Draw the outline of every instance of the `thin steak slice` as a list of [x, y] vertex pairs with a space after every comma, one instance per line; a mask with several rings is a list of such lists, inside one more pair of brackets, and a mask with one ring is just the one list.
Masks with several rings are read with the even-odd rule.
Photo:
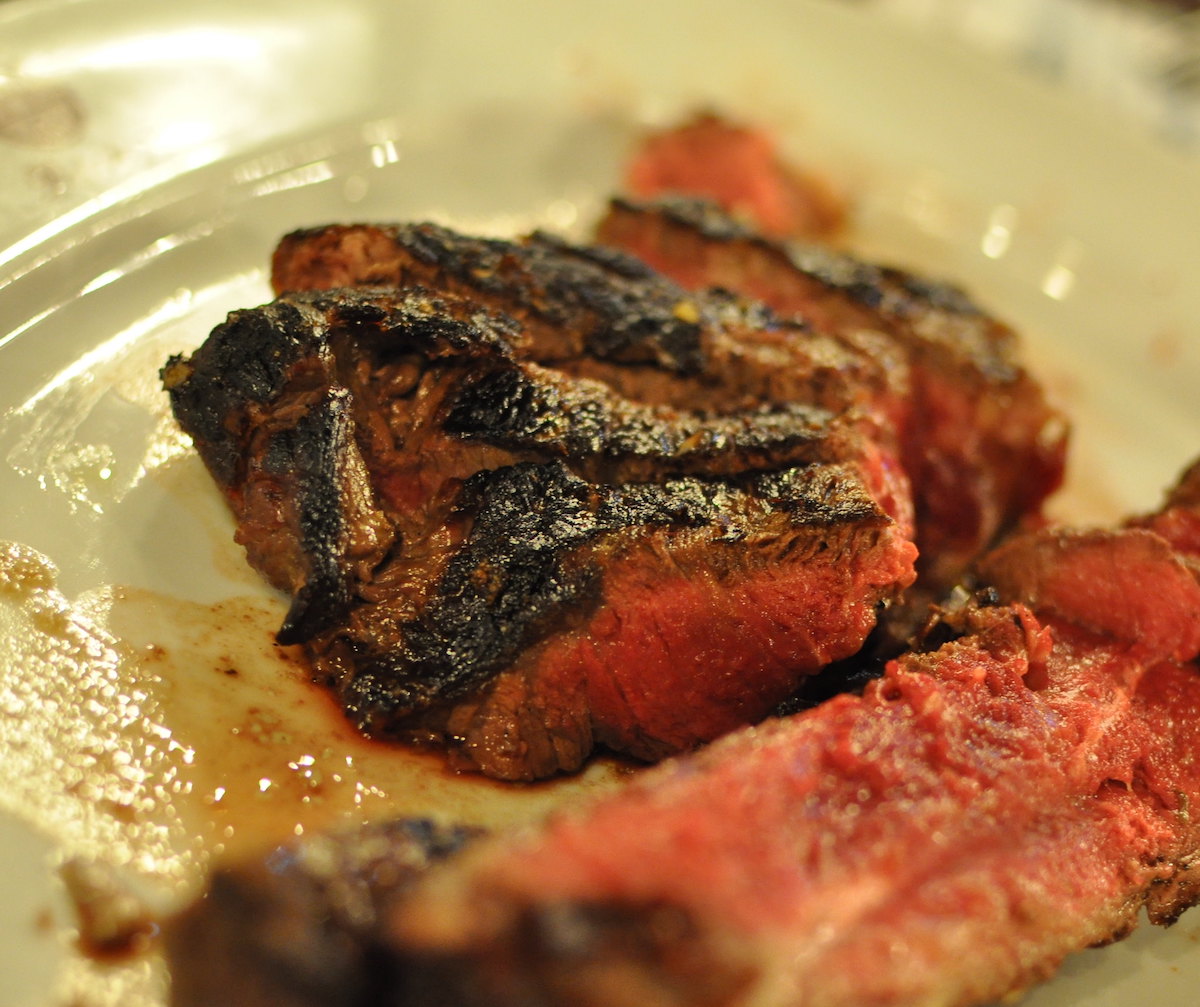
[[903, 482], [854, 414], [795, 404], [715, 414], [625, 399], [603, 383], [544, 368], [523, 356], [526, 328], [460, 297], [413, 288], [300, 293], [230, 316], [190, 359], [174, 358], [162, 370], [174, 411], [232, 506], [249, 561], [293, 600], [278, 639], [306, 647], [316, 675], [334, 690], [350, 718], [367, 733], [448, 745], [455, 765], [507, 779], [533, 779], [577, 768], [596, 742], [645, 759], [687, 749], [767, 714], [805, 676], [857, 650], [884, 606], [914, 577]]
[[[698, 753], [650, 768], [620, 793], [559, 813], [537, 830], [481, 841], [378, 906], [369, 936], [373, 1003], [412, 1007], [656, 1007], [965, 1007], [1015, 993], [1051, 975], [1066, 954], [1127, 935], [1143, 906], [1154, 924], [1169, 924], [1200, 897], [1200, 823], [1188, 812], [1200, 798], [1200, 670], [1200, 595], [1194, 551], [1177, 551], [1154, 531], [1136, 528], [1110, 532], [1041, 531], [1015, 538], [984, 561], [985, 594], [943, 615], [940, 647], [898, 658], [862, 696], [841, 696], [808, 713], [735, 732]], [[174, 940], [173, 967], [199, 973], [188, 941]], [[174, 1007], [205, 1003], [205, 990], [188, 987]], [[224, 1003], [250, 1003], [233, 988], [221, 990]], [[1186, 506], [1178, 490], [1161, 519]]]
[[774, 137], [766, 130], [733, 121], [712, 112], [703, 112], [675, 125], [649, 132], [639, 143], [626, 168], [625, 181], [631, 194], [643, 198], [684, 194], [712, 199], [731, 215], [750, 222], [765, 234], [780, 237], [828, 238], [845, 224], [846, 202], [827, 179], [788, 163], [781, 157]]
[[818, 329], [866, 340], [873, 335], [907, 366], [911, 408], [900, 416], [901, 457], [914, 487], [922, 573], [935, 585], [950, 585], [968, 562], [1000, 534], [1038, 513], [1045, 498], [1061, 484], [1065, 462], [1066, 424], [1061, 414], [1049, 405], [1039, 385], [1017, 362], [1015, 334], [1009, 327], [984, 313], [957, 289], [918, 278], [900, 270], [880, 267], [821, 246], [771, 239], [753, 231], [708, 203], [682, 198], [643, 203], [618, 198], [597, 230], [599, 241], [634, 254], [691, 290], [719, 286], [763, 301], [785, 315], [798, 315]]

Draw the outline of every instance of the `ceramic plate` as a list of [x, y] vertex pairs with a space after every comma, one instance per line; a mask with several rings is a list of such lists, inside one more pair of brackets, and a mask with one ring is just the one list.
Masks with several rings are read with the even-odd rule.
[[[336, 220], [429, 218], [488, 233], [513, 233], [540, 226], [582, 235], [617, 182], [622, 159], [641, 130], [707, 105], [770, 127], [793, 158], [837, 178], [854, 205], [853, 243], [868, 253], [959, 282], [1025, 333], [1027, 357], [1075, 420], [1074, 462], [1055, 515], [1083, 524], [1150, 507], [1200, 446], [1200, 289], [1188, 279], [1200, 258], [1197, 168], [1124, 135], [1096, 111], [840, 5], [810, 2], [733, 7], [707, 3], [525, 4], [491, 8], [483, 20], [469, 4], [305, 4], [240, 11], [234, 6], [89, 2], [41, 7], [22, 29], [48, 39], [70, 22], [72, 52], [44, 73], [143, 96], [105, 114], [131, 159], [137, 135], [157, 137], [161, 152], [94, 196], [7, 238], [0, 261], [0, 539], [12, 542], [0, 569], [0, 876], [8, 908], [0, 921], [4, 1005], [162, 1003], [165, 979], [152, 951], [101, 965], [75, 955], [59, 869], [66, 862], [78, 887], [131, 886], [152, 906], [186, 899], [211, 861], [317, 827], [406, 810], [509, 824], [620, 778], [620, 767], [602, 765], [566, 784], [517, 790], [446, 777], [432, 762], [382, 751], [352, 737], [269, 637], [283, 608], [244, 568], [220, 500], [169, 419], [156, 372], [170, 354], [194, 348], [227, 311], [267, 300], [266, 263], [276, 238], [295, 227]], [[1190, 1007], [1200, 972], [1200, 922], [1187, 917], [1175, 928], [1078, 956], [1028, 1003], [1119, 1006], [1153, 987], [1158, 1005]], [[199, 54], [169, 86], [188, 89], [163, 108], [164, 77], [191, 37]], [[188, 105], [191, 141], [170, 109]], [[134, 950], [155, 943], [133, 920]], [[110, 16], [79, 26], [81, 5]]]

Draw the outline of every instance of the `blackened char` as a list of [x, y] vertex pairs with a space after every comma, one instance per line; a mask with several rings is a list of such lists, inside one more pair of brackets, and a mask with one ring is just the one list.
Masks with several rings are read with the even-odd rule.
[[382, 1002], [395, 979], [387, 973], [388, 955], [375, 947], [384, 913], [429, 866], [453, 854], [480, 834], [476, 829], [440, 824], [427, 819], [405, 819], [310, 837], [295, 845], [277, 847], [264, 858], [222, 868], [214, 874], [204, 899], [172, 919], [164, 934], [171, 963], [171, 996], [173, 1003], [264, 1005], [275, 1007], [361, 1007]]
[[600, 241], [636, 255], [691, 290], [717, 286], [762, 300], [783, 314], [800, 318], [819, 329], [857, 338], [865, 348], [883, 348], [909, 372], [910, 409], [898, 415], [902, 460], [913, 484], [923, 576], [934, 585], [950, 585], [980, 550], [1025, 519], [1036, 517], [1045, 498], [1062, 483], [1067, 427], [1063, 416], [1048, 403], [1040, 386], [1018, 363], [1015, 332], [981, 310], [957, 288], [919, 278], [902, 270], [878, 266], [823, 246], [766, 238], [706, 202], [671, 198], [648, 204], [617, 198], [597, 230]]
[[600, 379], [616, 391], [638, 401], [723, 412], [764, 404], [805, 403], [838, 412], [858, 409], [888, 428], [906, 408], [907, 386], [893, 359], [863, 352], [854, 341], [775, 314], [761, 304], [714, 291], [691, 292], [632, 256], [600, 247], [571, 245], [552, 235], [537, 233], [518, 241], [474, 237], [429, 223], [332, 225], [297, 231], [282, 238], [273, 256], [272, 281], [276, 293], [351, 286], [422, 286], [461, 295], [519, 321], [522, 332], [518, 353], [571, 375]]
[[629, 400], [600, 382], [549, 369], [527, 359], [528, 328], [458, 296], [411, 287], [306, 292], [230, 316], [192, 357], [171, 359], [162, 372], [176, 415], [227, 496], [251, 563], [293, 599], [279, 639], [306, 646], [317, 676], [335, 691], [353, 722], [371, 733], [448, 744], [456, 764], [508, 779], [530, 779], [577, 768], [596, 742], [647, 759], [686, 749], [766, 714], [804, 676], [858, 649], [883, 606], [912, 580], [914, 552], [904, 518], [905, 488], [858, 415], [795, 403], [715, 413]]
[[1192, 553], [1139, 526], [1115, 531], [1040, 531], [1018, 536], [983, 562], [986, 601], [967, 601], [945, 615], [945, 643], [898, 659], [860, 696], [842, 696], [804, 714], [737, 731], [703, 750], [647, 770], [621, 791], [558, 813], [537, 830], [485, 840], [427, 874], [383, 911], [371, 936], [389, 984], [375, 1002], [403, 1007], [790, 1007], [967, 1006], [1005, 998], [1049, 977], [1068, 953], [1126, 936], [1144, 908], [1152, 923], [1169, 924], [1200, 897], [1200, 824], [1189, 811], [1200, 798], [1200, 673], [1200, 589]]

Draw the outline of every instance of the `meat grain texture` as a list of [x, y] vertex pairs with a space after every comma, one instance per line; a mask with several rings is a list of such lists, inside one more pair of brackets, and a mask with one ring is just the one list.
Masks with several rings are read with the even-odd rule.
[[[673, 202], [645, 208], [619, 201], [599, 232], [607, 246], [573, 246], [541, 233], [516, 242], [465, 236], [435, 225], [333, 225], [296, 232], [282, 239], [273, 257], [272, 282], [282, 298], [317, 290], [429, 290], [512, 321], [512, 354], [541, 368], [537, 381], [555, 383], [557, 397], [538, 392], [537, 421], [570, 428], [585, 412], [578, 389], [600, 387], [624, 404], [607, 425], [630, 424], [632, 403], [676, 424], [671, 443], [698, 443], [704, 450], [652, 461], [652, 446], [642, 453], [640, 469], [597, 464], [617, 448], [578, 436], [553, 445], [572, 472], [603, 484], [629, 477], [661, 485], [678, 472], [701, 478], [777, 470], [785, 456], [763, 442], [791, 421], [794, 446], [797, 410], [827, 429], [809, 434], [806, 461], [837, 462], [856, 473], [898, 536], [912, 535], [920, 553], [921, 585], [900, 607], [898, 590], [911, 582], [892, 565], [890, 593], [880, 588], [884, 567], [857, 543], [821, 546], [851, 580], [817, 579], [822, 557], [807, 549], [808, 587], [793, 580], [750, 586], [740, 599], [723, 585], [699, 599], [693, 567], [680, 580], [639, 565], [625, 583], [616, 571], [594, 620], [583, 619], [587, 638], [548, 641], [545, 661], [573, 669], [555, 686], [528, 686], [529, 673], [499, 679], [481, 705], [461, 704], [437, 726], [421, 721], [431, 737], [466, 736], [459, 763], [512, 779], [577, 767], [593, 741], [647, 759], [686, 749], [763, 715], [813, 671], [858, 651], [876, 616], [849, 624], [829, 603], [836, 596], [863, 611], [877, 601], [894, 607], [884, 615], [896, 644], [922, 619], [929, 598], [950, 587], [972, 557], [1003, 533], [1035, 517], [1062, 477], [1067, 425], [1015, 359], [1015, 335], [956, 291], [831, 253], [802, 267], [793, 247], [760, 239], [711, 208]], [[490, 378], [476, 383], [493, 401], [455, 411], [472, 419], [469, 431], [450, 424], [450, 434], [497, 441], [530, 411], [507, 384]], [[395, 484], [383, 471], [425, 466], [424, 481], [439, 479], [442, 468], [405, 436], [405, 461], [366, 461], [378, 486]], [[813, 640], [808, 653], [763, 653], [762, 644], [804, 632]], [[755, 610], [763, 617], [729, 633], [727, 614]], [[792, 661], [792, 677], [775, 670], [781, 659]], [[586, 680], [586, 701], [572, 698]]]

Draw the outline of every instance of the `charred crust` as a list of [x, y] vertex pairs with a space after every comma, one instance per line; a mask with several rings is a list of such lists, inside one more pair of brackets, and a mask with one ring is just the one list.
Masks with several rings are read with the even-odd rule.
[[715, 547], [746, 541], [770, 514], [783, 515], [782, 535], [801, 536], [801, 529], [890, 523], [852, 473], [834, 466], [808, 466], [753, 479], [744, 489], [723, 480], [680, 478], [662, 483], [592, 484], [574, 475], [564, 463], [525, 463], [477, 473], [464, 483], [457, 504], [457, 518], [469, 522], [470, 534], [451, 558], [417, 619], [396, 627], [393, 645], [382, 649], [349, 640], [356, 655], [354, 674], [342, 686], [343, 701], [356, 721], [366, 729], [398, 728], [404, 718], [474, 691], [549, 633], [583, 622], [601, 596], [605, 566], [624, 549], [629, 531], [660, 528], [671, 536], [685, 529], [705, 529]]
[[[561, 240], [539, 232], [526, 243], [531, 274], [542, 283], [552, 302], [581, 309], [596, 320], [587, 337], [587, 350], [598, 358], [625, 363], [648, 363], [682, 374], [698, 373], [705, 364], [701, 322], [703, 317], [694, 297], [629, 256], [605, 249], [572, 246]], [[560, 316], [551, 320], [565, 322], [570, 319]], [[693, 304], [693, 312], [680, 306]]]
[[191, 358], [172, 356], [160, 372], [176, 417], [183, 428], [203, 449], [206, 464], [222, 487], [233, 487], [239, 480], [251, 410], [278, 401], [295, 381], [303, 381], [305, 368], [332, 368], [332, 333], [345, 330], [393, 354], [403, 349], [433, 357], [479, 353], [511, 358], [516, 330], [513, 321], [479, 312], [468, 313], [421, 288], [385, 295], [367, 290], [297, 293], [258, 308], [232, 312]]
[[789, 468], [762, 474], [754, 478], [751, 484], [753, 492], [771, 505], [787, 512], [797, 524], [830, 526], [845, 523], [873, 522], [882, 525], [890, 524], [890, 520], [853, 471], [845, 466], [813, 466]]
[[215, 479], [227, 489], [238, 481], [243, 456], [242, 443], [246, 426], [244, 415], [248, 407], [266, 404], [280, 393], [295, 362], [312, 354], [324, 341], [326, 331], [322, 315], [300, 303], [281, 302], [258, 309], [232, 312], [190, 360], [173, 356], [161, 373], [168, 390], [173, 411], [186, 432], [205, 447], [204, 458]]
[[766, 237], [726, 211], [713, 201], [694, 197], [666, 196], [647, 203], [620, 197], [611, 200], [611, 206], [618, 211], [641, 213], [649, 209], [660, 214], [669, 222], [691, 229], [703, 237], [716, 242], [748, 242], [773, 250], [785, 249], [789, 260], [798, 269], [819, 279], [869, 308], [881, 308], [888, 302], [885, 284], [893, 284], [912, 298], [944, 311], [978, 317], [983, 313], [961, 288], [948, 283], [921, 278], [899, 269], [875, 265], [850, 255], [839, 253], [827, 246], [793, 241], [784, 242]]
[[435, 1007], [535, 1007], [566, 1002], [581, 1007], [625, 1007], [651, 1003], [668, 1007], [711, 1007], [732, 1002], [753, 977], [752, 968], [719, 952], [688, 911], [670, 904], [611, 902], [563, 902], [521, 908], [503, 942], [462, 953], [409, 951], [400, 958], [394, 1002]]
[[571, 563], [571, 551], [615, 527], [605, 521], [589, 485], [569, 473], [561, 464], [525, 464], [477, 473], [465, 482], [458, 503], [459, 516], [471, 518], [471, 533], [463, 546], [454, 554], [420, 618], [404, 627], [402, 653], [389, 655], [388, 662], [402, 657], [403, 670], [367, 662], [362, 669], [368, 679], [381, 675], [406, 682], [403, 696], [392, 690], [388, 700], [412, 707], [428, 705], [431, 701], [463, 694], [508, 665], [523, 648], [546, 633], [565, 609], [577, 609], [598, 598], [600, 571], [593, 563]]
[[279, 644], [288, 645], [305, 642], [341, 620], [354, 600], [343, 562], [344, 544], [348, 534], [342, 488], [344, 459], [354, 432], [348, 393], [343, 389], [332, 389], [323, 400], [310, 406], [292, 427], [282, 430], [272, 438], [263, 458], [266, 474], [296, 481], [299, 545], [310, 564], [304, 583], [299, 586], [277, 637]]
[[478, 829], [415, 818], [365, 826], [345, 834], [322, 835], [273, 850], [262, 862], [216, 870], [205, 897], [163, 927], [167, 948], [172, 960], [173, 1003], [218, 1003], [227, 1000], [230, 989], [254, 990], [257, 1002], [292, 1007], [353, 1007], [384, 1002], [379, 996], [389, 983], [392, 964], [380, 941], [382, 919], [391, 903], [400, 898], [430, 866], [455, 854], [480, 834]]
[[[772, 239], [761, 235], [708, 200], [683, 197], [666, 197], [643, 202], [620, 197], [611, 201], [612, 210], [638, 215], [655, 214], [670, 226], [682, 228], [709, 242], [750, 246], [876, 315], [886, 327], [916, 325], [922, 332], [913, 344], [927, 351], [936, 348], [969, 362], [986, 381], [1009, 383], [1020, 381], [1024, 372], [1012, 360], [1013, 334], [1007, 327], [992, 320], [961, 288], [949, 283], [918, 277], [902, 269], [877, 265], [822, 245]], [[923, 316], [942, 316], [942, 326], [922, 324]], [[939, 332], [939, 328], [950, 328], [952, 332]]]
[[[516, 451], [542, 451], [593, 471], [588, 459], [651, 463], [656, 472], [728, 474], [821, 459], [835, 452], [829, 440], [841, 426], [828, 411], [803, 405], [758, 408], [727, 416], [713, 416], [647, 407], [615, 396], [598, 382], [564, 381], [550, 371], [511, 368], [481, 372], [467, 378], [457, 388], [444, 420], [446, 431], [467, 440], [481, 440]], [[650, 464], [642, 466], [642, 475], [651, 473]]]
[[[498, 313], [535, 319], [573, 334], [574, 352], [585, 352], [599, 359], [622, 364], [649, 364], [679, 375], [700, 373], [706, 363], [705, 328], [713, 323], [702, 311], [679, 310], [681, 304], [694, 302], [696, 297], [628, 256], [602, 249], [576, 248], [546, 234], [537, 234], [521, 242], [465, 236], [431, 223], [384, 225], [367, 230], [391, 242], [397, 255], [386, 279], [399, 287], [428, 282], [479, 297]], [[320, 228], [290, 234], [281, 247], [286, 248], [338, 234], [339, 228]], [[288, 286], [283, 274], [275, 281], [278, 289]]]
[[529, 312], [557, 326], [582, 325], [587, 351], [604, 360], [650, 363], [681, 373], [692, 373], [702, 367], [701, 327], [694, 321], [681, 320], [675, 313], [675, 306], [688, 295], [676, 285], [645, 270], [631, 270], [629, 260], [603, 255], [592, 256], [563, 254], [563, 244], [544, 235], [522, 243], [467, 237], [433, 224], [393, 225], [384, 229], [401, 249], [481, 294], [496, 298], [499, 310]]
[[651, 201], [643, 201], [617, 196], [610, 201], [611, 210], [640, 214], [648, 211], [658, 213], [669, 222], [684, 226], [713, 241], [726, 242], [749, 240], [759, 240], [761, 236], [718, 205], [715, 201], [696, 197], [667, 195], [657, 197]]

